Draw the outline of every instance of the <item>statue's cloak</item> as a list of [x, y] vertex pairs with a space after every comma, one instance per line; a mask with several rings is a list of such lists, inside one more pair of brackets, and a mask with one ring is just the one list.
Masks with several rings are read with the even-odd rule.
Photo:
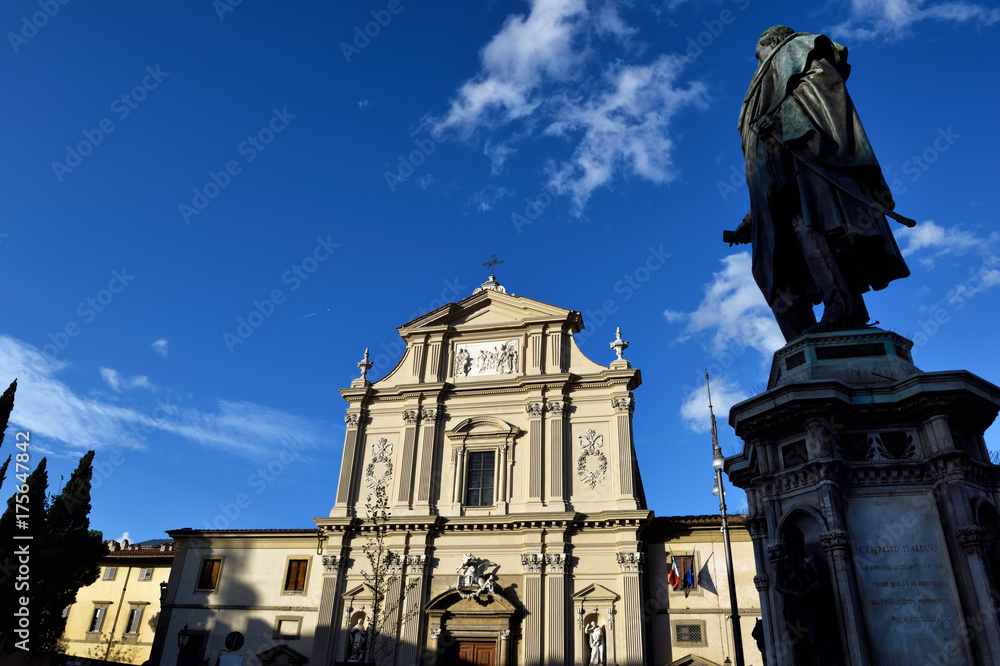
[[[885, 287], [890, 281], [910, 275], [884, 215], [861, 202], [874, 201], [891, 210], [895, 204], [845, 84], [850, 72], [846, 48], [822, 35], [796, 32], [779, 43], [760, 64], [747, 92], [739, 120], [752, 211], [753, 275], [770, 305], [779, 299], [807, 297], [817, 304], [821, 297], [807, 270], [789, 224], [793, 215], [802, 214], [804, 223], [824, 232], [835, 252], [847, 280], [861, 292]], [[770, 138], [761, 138], [754, 132], [753, 123], [766, 114], [780, 118], [780, 130]], [[812, 169], [793, 155], [792, 151], [812, 156]]]

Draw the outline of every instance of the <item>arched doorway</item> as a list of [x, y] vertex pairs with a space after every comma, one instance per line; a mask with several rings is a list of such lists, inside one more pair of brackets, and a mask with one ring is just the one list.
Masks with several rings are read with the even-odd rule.
[[512, 662], [513, 644], [516, 640], [514, 618], [517, 611], [511, 603], [498, 594], [487, 592], [471, 595], [462, 593], [456, 589], [450, 589], [431, 600], [424, 609], [428, 622], [427, 652], [436, 652], [441, 665], [507, 666]]

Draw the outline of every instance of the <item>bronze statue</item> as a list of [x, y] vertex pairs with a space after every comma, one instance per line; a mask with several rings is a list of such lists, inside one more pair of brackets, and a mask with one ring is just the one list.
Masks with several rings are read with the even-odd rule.
[[[787, 342], [804, 333], [864, 327], [870, 319], [861, 294], [870, 288], [876, 290], [910, 274], [885, 219], [887, 215], [911, 227], [914, 221], [892, 212], [895, 204], [845, 85], [850, 71], [846, 48], [823, 35], [796, 33], [786, 26], [774, 26], [763, 33], [757, 45], [758, 68], [748, 90], [738, 119], [752, 209], [735, 231], [723, 234], [729, 244], [753, 243], [753, 276], [763, 293]], [[817, 323], [811, 306], [824, 303], [823, 319]]]

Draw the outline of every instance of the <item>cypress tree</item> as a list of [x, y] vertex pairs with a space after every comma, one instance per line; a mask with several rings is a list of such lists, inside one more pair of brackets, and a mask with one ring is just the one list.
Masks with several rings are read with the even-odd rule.
[[[6, 428], [14, 405], [14, 395], [16, 391], [17, 381], [16, 378], [0, 397], [0, 445], [2, 445]], [[7, 469], [11, 459], [10, 454], [0, 468], [0, 487], [1, 489], [6, 475]]]
[[46, 516], [45, 531], [40, 543], [45, 554], [44, 562], [39, 563], [40, 575], [38, 590], [39, 598], [44, 600], [35, 617], [38, 628], [35, 633], [38, 649], [54, 651], [65, 627], [65, 619], [62, 615], [63, 609], [74, 602], [79, 589], [96, 581], [101, 571], [97, 561], [108, 552], [100, 532], [89, 529], [90, 495], [95, 451], [91, 450], [82, 457], [77, 467], [59, 495], [54, 496]]

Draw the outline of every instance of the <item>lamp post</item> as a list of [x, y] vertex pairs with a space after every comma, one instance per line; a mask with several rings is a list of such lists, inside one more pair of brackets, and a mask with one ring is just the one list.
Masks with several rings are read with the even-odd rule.
[[188, 657], [186, 649], [190, 638], [191, 632], [187, 623], [185, 623], [184, 628], [177, 633], [177, 642], [179, 649], [178, 663], [182, 666], [186, 665], [188, 661]]
[[736, 666], [744, 666], [744, 660], [740, 619], [734, 573], [726, 505], [724, 497], [725, 491], [722, 475], [724, 460], [718, 441], [716, 422], [712, 405], [708, 373], [706, 369], [706, 383], [708, 391], [713, 451], [713, 466], [715, 470], [715, 488], [712, 494], [718, 494], [720, 501], [720, 508], [724, 541], [731, 609], [731, 616]]

